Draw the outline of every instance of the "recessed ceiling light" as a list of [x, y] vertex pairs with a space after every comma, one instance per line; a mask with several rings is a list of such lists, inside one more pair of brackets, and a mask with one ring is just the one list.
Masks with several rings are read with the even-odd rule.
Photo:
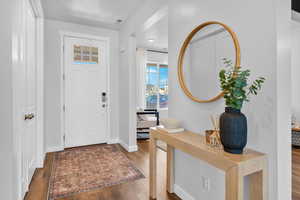
[[152, 43], [156, 41], [153, 39], [148, 39], [148, 42]]

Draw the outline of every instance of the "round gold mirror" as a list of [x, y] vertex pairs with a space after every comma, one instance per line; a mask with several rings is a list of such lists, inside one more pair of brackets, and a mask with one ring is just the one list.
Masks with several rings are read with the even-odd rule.
[[240, 46], [236, 34], [225, 24], [213, 21], [201, 24], [192, 31], [185, 40], [181, 49], [178, 61], [178, 76], [180, 85], [186, 95], [195, 102], [203, 103], [212, 102], [222, 97], [223, 95], [220, 88], [219, 79], [219, 74], [220, 70], [226, 67], [223, 59], [231, 60], [236, 68], [240, 67]]

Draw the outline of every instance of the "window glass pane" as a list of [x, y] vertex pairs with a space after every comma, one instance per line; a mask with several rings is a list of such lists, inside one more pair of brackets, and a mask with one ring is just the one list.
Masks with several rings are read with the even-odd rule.
[[78, 45], [74, 45], [74, 55], [73, 60], [74, 64], [98, 64], [99, 60], [98, 52], [98, 48], [96, 47], [84, 46]]
[[81, 62], [81, 50], [80, 46], [76, 45], [74, 45], [74, 62]]
[[158, 69], [156, 64], [147, 64], [146, 75], [146, 108], [149, 109], [155, 109], [157, 108], [158, 100], [157, 98], [158, 94], [158, 80], [159, 76]]
[[91, 62], [93, 62], [98, 63], [98, 48], [94, 47], [91, 47]]
[[159, 107], [162, 108], [167, 108], [168, 106], [168, 66], [166, 65], [160, 65], [159, 68], [159, 101]]

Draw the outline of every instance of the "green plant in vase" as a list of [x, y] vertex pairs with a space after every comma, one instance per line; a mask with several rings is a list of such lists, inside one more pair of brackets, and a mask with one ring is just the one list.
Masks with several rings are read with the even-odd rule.
[[252, 95], [257, 95], [259, 90], [261, 89], [263, 82], [264, 84], [265, 79], [264, 77], [260, 77], [255, 80], [249, 85], [248, 83], [248, 79], [250, 75], [250, 71], [249, 69], [243, 70], [239, 67], [234, 67], [232, 61], [227, 59], [224, 59], [224, 64], [226, 65], [226, 69], [222, 69], [219, 74], [220, 81], [221, 85], [221, 88], [224, 94], [225, 103], [227, 107], [231, 107], [239, 110], [243, 107], [243, 103], [249, 101], [249, 96]]
[[244, 103], [250, 100], [250, 95], [257, 95], [259, 90], [261, 90], [262, 86], [265, 81], [265, 77], [260, 77], [256, 79], [250, 84], [248, 82], [250, 75], [250, 69], [243, 70], [239, 67], [234, 66], [231, 60], [224, 59], [224, 63], [227, 69], [222, 69], [219, 74], [220, 84], [221, 88], [223, 92], [226, 106], [225, 111], [220, 117], [220, 128], [221, 140], [225, 151], [236, 154], [241, 154], [243, 150], [247, 143], [247, 119], [245, 115], [241, 113], [241, 109]]

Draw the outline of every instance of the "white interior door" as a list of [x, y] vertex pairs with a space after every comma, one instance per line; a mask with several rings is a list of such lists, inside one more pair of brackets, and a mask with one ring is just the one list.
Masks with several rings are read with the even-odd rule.
[[71, 147], [103, 143], [107, 142], [107, 101], [108, 97], [107, 90], [107, 62], [106, 58], [107, 54], [107, 45], [106, 41], [83, 39], [84, 38], [66, 37], [64, 39], [64, 45], [65, 87], [65, 147]]
[[36, 168], [37, 135], [36, 130], [36, 118], [35, 118], [37, 106], [36, 105], [36, 19], [32, 9], [28, 1], [25, 1], [25, 23], [25, 52], [24, 59], [25, 63], [24, 70], [24, 77], [23, 81], [24, 87], [23, 111], [24, 115], [24, 126], [22, 138], [22, 187], [23, 193], [27, 191], [31, 180], [33, 175]]

